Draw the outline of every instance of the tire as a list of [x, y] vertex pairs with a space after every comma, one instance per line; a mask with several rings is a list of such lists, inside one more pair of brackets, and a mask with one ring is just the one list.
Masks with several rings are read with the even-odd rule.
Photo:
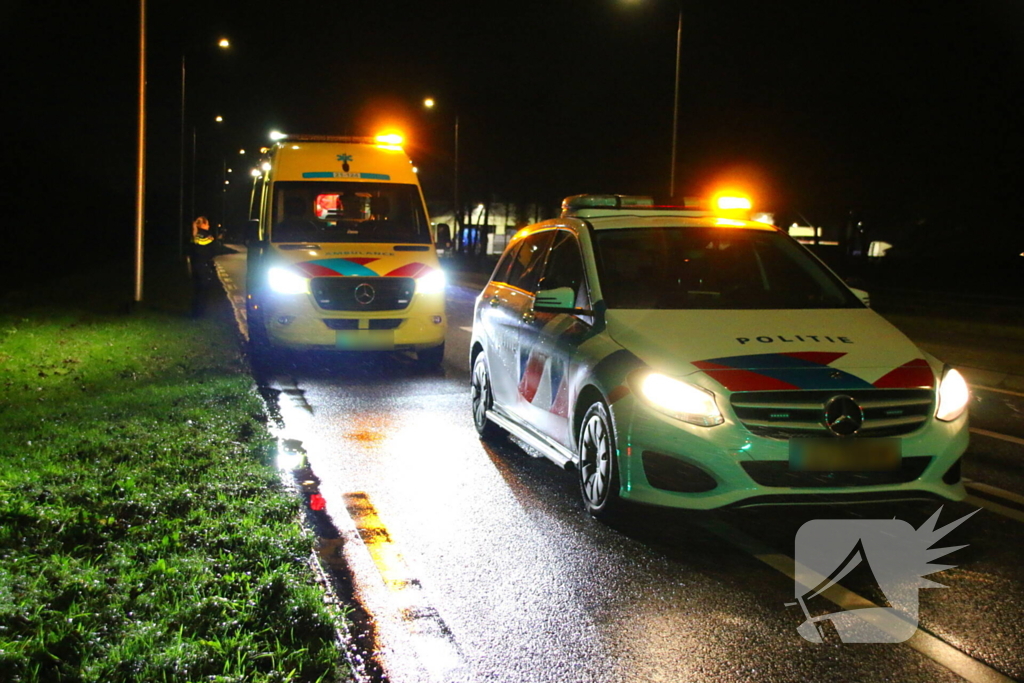
[[493, 407], [493, 399], [483, 351], [476, 356], [471, 375], [471, 398], [473, 413], [474, 425], [479, 436], [485, 440], [492, 440], [499, 437], [503, 434], [503, 430], [486, 417], [486, 411]]
[[433, 369], [439, 367], [442, 363], [446, 346], [443, 342], [440, 346], [417, 351], [417, 363], [420, 367]]
[[251, 364], [257, 369], [264, 369], [272, 364], [273, 356], [271, 343], [266, 331], [263, 312], [253, 307], [251, 299], [247, 304], [246, 318], [249, 338], [248, 347]]
[[617, 458], [616, 440], [609, 410], [603, 401], [597, 401], [589, 406], [582, 419], [578, 441], [578, 467], [580, 491], [585, 508], [594, 517], [603, 520], [610, 519], [622, 510], [622, 501], [619, 495], [620, 483]]

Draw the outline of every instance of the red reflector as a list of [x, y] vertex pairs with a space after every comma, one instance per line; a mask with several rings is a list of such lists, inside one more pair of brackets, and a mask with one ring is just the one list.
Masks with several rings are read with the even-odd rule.
[[326, 502], [322, 495], [318, 494], [311, 494], [309, 503], [311, 510], [317, 511], [324, 510], [326, 506]]

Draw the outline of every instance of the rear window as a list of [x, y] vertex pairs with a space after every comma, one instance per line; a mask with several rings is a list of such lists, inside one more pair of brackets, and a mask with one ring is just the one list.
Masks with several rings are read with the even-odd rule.
[[429, 244], [431, 239], [418, 188], [414, 185], [386, 183], [281, 181], [274, 184], [270, 237], [272, 242], [344, 242]]

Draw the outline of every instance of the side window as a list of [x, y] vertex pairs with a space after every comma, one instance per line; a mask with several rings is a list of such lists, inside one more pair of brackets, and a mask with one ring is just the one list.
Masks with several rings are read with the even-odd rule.
[[530, 293], [534, 292], [538, 280], [554, 235], [554, 231], [548, 230], [525, 237], [513, 260], [512, 260], [506, 283]]
[[491, 277], [492, 282], [500, 282], [504, 283], [508, 281], [509, 268], [514, 261], [519, 248], [523, 245], [523, 241], [518, 241], [506, 250], [500, 259]]
[[543, 276], [537, 288], [546, 290], [562, 287], [568, 287], [576, 293], [575, 306], [579, 308], [590, 308], [589, 294], [587, 289], [582, 258], [578, 242], [573, 234], [565, 230], [559, 230], [555, 239]]

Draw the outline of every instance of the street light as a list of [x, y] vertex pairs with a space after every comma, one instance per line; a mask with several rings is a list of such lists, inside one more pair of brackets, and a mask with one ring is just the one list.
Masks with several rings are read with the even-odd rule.
[[226, 48], [230, 47], [230, 43], [228, 39], [226, 38], [221, 38], [218, 43], [218, 46], [222, 48]]
[[219, 123], [222, 123], [224, 120], [222, 116], [219, 115], [215, 117], [215, 121]]
[[[461, 231], [459, 203], [459, 118], [456, 113], [454, 120], [454, 143], [453, 166], [453, 232], [452, 236], [457, 248], [459, 243], [458, 238], [461, 237]], [[429, 97], [423, 100], [423, 104], [426, 109], [431, 110], [435, 107], [435, 100]]]

